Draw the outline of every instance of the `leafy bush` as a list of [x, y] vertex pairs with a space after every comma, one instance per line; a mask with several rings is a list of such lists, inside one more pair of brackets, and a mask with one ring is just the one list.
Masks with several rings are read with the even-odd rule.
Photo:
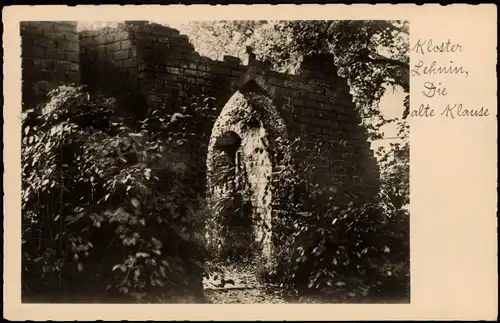
[[[326, 187], [321, 188], [311, 185], [301, 176], [287, 174], [288, 190], [292, 190], [291, 194], [285, 189], [284, 193], [291, 197], [283, 206], [284, 216], [275, 224], [279, 233], [277, 237], [278, 255], [278, 264], [271, 272], [265, 273], [270, 281], [279, 284], [286, 292], [301, 296], [319, 296], [322, 301], [353, 302], [408, 301], [409, 295], [409, 220], [407, 210], [403, 207], [407, 202], [407, 186], [399, 185], [400, 191], [383, 189], [369, 201], [362, 194], [361, 190], [355, 195], [348, 189], [333, 193]], [[383, 163], [384, 168], [381, 187], [388, 188], [395, 184], [390, 181], [400, 177], [409, 180], [399, 162]], [[388, 165], [397, 166], [392, 168], [404, 172], [395, 174]], [[402, 200], [397, 200], [395, 196], [400, 196]]]
[[381, 171], [381, 190], [391, 202], [393, 206], [397, 209], [405, 208], [409, 203], [409, 153], [410, 151], [408, 138], [409, 136], [409, 125], [403, 121], [397, 122], [398, 132], [398, 137], [402, 138], [402, 141], [398, 142], [390, 143], [389, 149], [380, 146], [376, 154], [379, 156], [379, 160]]
[[192, 184], [199, 182], [198, 153], [207, 140], [196, 130], [201, 127], [196, 114], [203, 114], [210, 108], [211, 100], [196, 101], [171, 115], [159, 110], [149, 111], [146, 119], [138, 123], [117, 113], [116, 101], [102, 94], [89, 94], [81, 87], [64, 87], [51, 91], [48, 103], [43, 110], [28, 111], [23, 120], [22, 170], [23, 282], [25, 295], [54, 295], [57, 290], [61, 296], [78, 295], [110, 300], [122, 301], [141, 299], [145, 301], [170, 300], [175, 296], [200, 296], [204, 256], [203, 223], [205, 210], [204, 201], [199, 195], [200, 188]]
[[[405, 230], [407, 218], [404, 214], [391, 214], [389, 210], [384, 210], [384, 202], [340, 205], [332, 197], [331, 202], [325, 211], [321, 213], [302, 212], [292, 221], [296, 229], [285, 246], [280, 271], [283, 284], [304, 294], [319, 294], [341, 300], [345, 297], [367, 300], [367, 297], [374, 297], [378, 301], [397, 292], [404, 297], [406, 293], [404, 284], [407, 280], [407, 257], [409, 253], [407, 240], [408, 236]], [[387, 286], [395, 284], [395, 280], [404, 283], [399, 291]]]

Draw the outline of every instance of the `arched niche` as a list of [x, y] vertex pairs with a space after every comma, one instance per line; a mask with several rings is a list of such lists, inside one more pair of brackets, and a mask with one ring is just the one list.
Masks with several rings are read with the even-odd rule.
[[240, 158], [241, 139], [239, 135], [233, 131], [228, 131], [219, 135], [216, 139], [212, 148], [211, 160], [212, 172], [210, 189], [221, 194], [230, 194], [234, 190], [233, 186], [235, 185], [238, 165]]
[[[226, 250], [244, 250], [247, 245], [253, 256], [257, 256], [270, 265], [273, 253], [273, 218], [277, 212], [273, 199], [276, 193], [279, 171], [288, 167], [290, 158], [286, 143], [288, 138], [285, 124], [278, 111], [267, 94], [253, 81], [235, 93], [224, 106], [213, 127], [209, 144], [207, 158], [207, 195], [211, 211], [207, 224], [207, 240], [212, 249], [219, 252]], [[251, 226], [251, 230], [246, 231], [236, 223], [232, 223], [233, 219]]]

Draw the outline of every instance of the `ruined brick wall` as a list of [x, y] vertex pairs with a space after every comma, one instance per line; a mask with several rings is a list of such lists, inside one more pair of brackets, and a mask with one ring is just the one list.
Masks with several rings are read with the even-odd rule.
[[[298, 173], [309, 183], [335, 191], [362, 192], [369, 199], [378, 189], [378, 167], [359, 116], [356, 110], [346, 81], [338, 76], [331, 56], [326, 55], [306, 56], [295, 74], [283, 74], [272, 70], [266, 64], [256, 61], [250, 54], [247, 62], [243, 63], [238, 58], [227, 56], [221, 62], [199, 55], [187, 37], [176, 30], [160, 25], [143, 22], [124, 22], [116, 26], [92, 30], [77, 31], [77, 23], [61, 22], [26, 22], [21, 25], [23, 69], [23, 100], [25, 107], [32, 107], [42, 101], [49, 90], [60, 84], [75, 83], [86, 84], [91, 91], [104, 91], [116, 97], [122, 110], [140, 120], [145, 117], [148, 111], [161, 110], [166, 120], [183, 106], [191, 103], [191, 98], [206, 95], [216, 98], [215, 108], [207, 118], [206, 129], [196, 129], [210, 137], [215, 120], [231, 98], [246, 95], [242, 92], [259, 93], [283, 122], [286, 131], [278, 133], [272, 123], [265, 126], [270, 133], [270, 144], [275, 146], [279, 134], [285, 133], [291, 141], [298, 140], [298, 151], [292, 151]], [[198, 172], [193, 182], [193, 189], [202, 195], [206, 194], [207, 167], [207, 146], [195, 141], [179, 148], [178, 154], [182, 155], [190, 174]]]
[[22, 90], [23, 110], [31, 109], [42, 103], [49, 91], [62, 84], [80, 83], [79, 46], [79, 36], [77, 30], [77, 22], [71, 22], [61, 21], [55, 22], [21, 22], [20, 27], [21, 36], [22, 75]]
[[[194, 47], [185, 35], [180, 35], [177, 30], [157, 25], [133, 22], [121, 24], [114, 28], [105, 28], [94, 31], [84, 31], [80, 32], [81, 44], [82, 82], [96, 89], [100, 89], [117, 94], [122, 94], [133, 91], [139, 91], [147, 102], [147, 108], [164, 108], [173, 107], [186, 102], [189, 97], [203, 93], [218, 98], [222, 104], [229, 98], [231, 89], [228, 84], [244, 71], [244, 66], [238, 67], [237, 62], [229, 63], [215, 61], [202, 57], [194, 51]], [[231, 70], [231, 66], [236, 69], [240, 68], [237, 72]]]
[[[189, 98], [201, 94], [216, 97], [218, 110], [213, 112], [216, 116], [233, 93], [253, 78], [267, 92], [287, 126], [290, 138], [300, 138], [302, 151], [296, 155], [303, 165], [316, 166], [300, 169], [311, 182], [336, 188], [356, 186], [362, 182], [369, 185], [376, 183], [377, 167], [358, 116], [345, 80], [337, 76], [331, 58], [318, 56], [305, 58], [297, 74], [280, 74], [259, 64], [243, 65], [238, 58], [226, 56], [223, 61], [212, 60], [198, 54], [186, 36], [173, 29], [159, 25], [141, 22], [126, 22], [116, 27], [80, 33], [81, 42], [82, 82], [106, 90], [118, 95], [128, 95], [135, 91], [142, 102], [136, 104], [135, 109], [144, 113], [149, 109], [161, 108], [169, 111], [186, 103]], [[311, 148], [322, 142], [321, 156], [311, 154]]]
[[[296, 156], [302, 166], [299, 170], [310, 182], [335, 188], [345, 188], [361, 184], [374, 185], [378, 176], [376, 163], [357, 114], [347, 85], [344, 79], [337, 77], [331, 58], [318, 56], [305, 58], [296, 74], [280, 74], [256, 62], [245, 65], [237, 58], [225, 56], [224, 61], [215, 61], [198, 54], [186, 36], [173, 29], [159, 25], [142, 22], [127, 22], [95, 31], [89, 30], [77, 32], [75, 22], [26, 22], [21, 25], [23, 66], [23, 102], [28, 107], [40, 102], [48, 91], [59, 84], [77, 82], [88, 85], [90, 89], [107, 91], [122, 100], [124, 106], [139, 117], [145, 115], [148, 110], [159, 108], [169, 113], [174, 113], [173, 109], [187, 103], [190, 97], [203, 94], [215, 97], [217, 101], [217, 110], [213, 112], [215, 117], [234, 93], [252, 80], [267, 93], [286, 124], [290, 139], [300, 139], [300, 151]], [[311, 150], [319, 143], [323, 143], [320, 155], [312, 154]]]

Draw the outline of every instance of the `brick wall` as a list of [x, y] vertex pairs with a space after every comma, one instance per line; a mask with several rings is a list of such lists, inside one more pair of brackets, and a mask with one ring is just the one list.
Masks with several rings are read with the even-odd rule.
[[61, 21], [55, 22], [21, 22], [20, 26], [22, 43], [22, 87], [23, 109], [29, 109], [33, 108], [44, 100], [47, 93], [58, 85], [72, 83], [80, 83], [79, 48], [79, 36], [77, 30], [77, 23]]
[[[223, 61], [215, 61], [198, 54], [186, 36], [173, 29], [159, 25], [142, 22], [126, 22], [116, 27], [80, 33], [81, 43], [82, 82], [122, 94], [138, 91], [145, 102], [134, 109], [162, 108], [167, 110], [183, 104], [191, 96], [199, 94], [211, 95], [217, 99], [219, 112], [234, 92], [251, 79], [257, 79], [259, 84], [272, 99], [280, 114], [285, 121], [291, 137], [301, 139], [303, 152], [297, 156], [306, 165], [315, 164], [315, 169], [303, 169], [305, 176], [315, 183], [344, 187], [373, 181], [377, 176], [376, 166], [363, 129], [357, 125], [361, 122], [357, 115], [346, 81], [336, 76], [336, 71], [329, 56], [305, 57], [297, 74], [280, 74], [256, 63], [245, 67], [238, 58], [226, 56]], [[324, 143], [320, 158], [311, 154], [310, 149], [320, 142]]]
[[[27, 22], [22, 24], [23, 62], [23, 101], [28, 107], [40, 101], [48, 90], [61, 83], [79, 82], [88, 85], [90, 89], [108, 91], [123, 101], [123, 107], [139, 117], [143, 116], [149, 108], [162, 108], [167, 112], [186, 103], [191, 96], [201, 94], [213, 96], [217, 99], [217, 115], [233, 93], [253, 80], [268, 94], [285, 122], [291, 139], [300, 138], [302, 150], [296, 155], [301, 165], [313, 165], [317, 167], [300, 169], [307, 178], [314, 183], [342, 188], [361, 183], [376, 184], [377, 174], [376, 163], [357, 114], [346, 82], [337, 75], [330, 56], [305, 57], [297, 74], [282, 74], [271, 70], [261, 63], [255, 62], [244, 65], [238, 58], [226, 56], [223, 61], [212, 60], [197, 53], [187, 37], [174, 29], [144, 22], [125, 22], [113, 27], [76, 32], [76, 23], [66, 22]], [[318, 143], [322, 143], [320, 157], [310, 152]]]
[[[31, 108], [43, 101], [47, 92], [60, 84], [75, 83], [86, 84], [91, 91], [105, 91], [116, 97], [122, 110], [140, 119], [151, 109], [160, 109], [166, 114], [172, 114], [183, 105], [187, 105], [192, 97], [202, 94], [216, 97], [216, 108], [208, 120], [215, 120], [234, 93], [247, 91], [263, 93], [285, 125], [286, 133], [291, 140], [299, 139], [299, 149], [295, 154], [298, 171], [311, 183], [318, 186], [364, 193], [370, 196], [377, 190], [378, 178], [377, 165], [356, 111], [345, 80], [337, 76], [332, 57], [326, 55], [305, 57], [296, 74], [283, 74], [270, 70], [266, 64], [256, 61], [250, 56], [244, 65], [238, 58], [226, 56], [223, 61], [216, 61], [198, 54], [186, 36], [171, 28], [143, 22], [125, 22], [112, 27], [77, 32], [77, 25], [73, 22], [25, 22], [21, 24], [23, 97], [24, 108]], [[199, 141], [180, 147], [178, 153], [182, 156], [190, 173], [199, 172], [193, 187], [198, 193], [205, 194], [207, 150]], [[203, 134], [210, 135], [214, 124], [207, 121], [206, 129], [200, 129]], [[268, 123], [265, 130], [272, 132], [278, 128]], [[201, 283], [201, 273], [195, 273], [193, 280]], [[274, 144], [276, 136], [271, 134], [270, 145]], [[319, 155], [313, 152], [320, 148]]]

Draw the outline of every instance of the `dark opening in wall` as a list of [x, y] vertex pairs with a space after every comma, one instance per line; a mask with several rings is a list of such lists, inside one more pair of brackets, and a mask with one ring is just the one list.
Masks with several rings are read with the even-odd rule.
[[253, 227], [252, 214], [253, 208], [250, 200], [245, 198], [246, 180], [245, 169], [241, 147], [242, 140], [239, 135], [232, 131], [228, 131], [218, 137], [214, 146], [214, 171], [211, 180], [212, 185], [211, 190], [217, 193], [211, 196], [217, 196], [216, 202], [214, 200], [212, 212], [218, 213], [216, 218], [220, 219], [220, 223], [222, 227], [221, 237], [222, 249], [220, 255], [229, 258], [239, 258], [240, 259], [252, 257], [253, 253], [250, 247], [253, 240]]
[[214, 151], [217, 155], [217, 158], [215, 159], [216, 165], [218, 171], [213, 174], [216, 175], [216, 180], [214, 181], [215, 189], [222, 189], [226, 194], [235, 189], [234, 184], [235, 184], [237, 163], [237, 151], [240, 147], [241, 143], [241, 138], [234, 132], [226, 132], [218, 138], [214, 147]]

